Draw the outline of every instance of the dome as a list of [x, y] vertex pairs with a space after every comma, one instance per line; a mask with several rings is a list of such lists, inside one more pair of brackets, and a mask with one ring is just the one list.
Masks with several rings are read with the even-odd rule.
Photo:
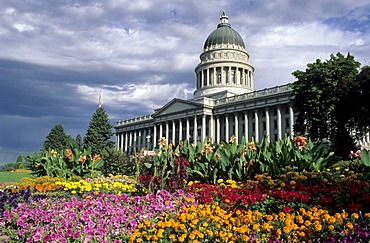
[[204, 46], [204, 50], [213, 45], [220, 44], [233, 44], [241, 46], [245, 49], [245, 45], [243, 40], [239, 33], [232, 29], [230, 24], [228, 22], [228, 17], [224, 11], [222, 15], [220, 16], [220, 20], [221, 20], [217, 27], [217, 29], [212, 32], [208, 37], [205, 42]]

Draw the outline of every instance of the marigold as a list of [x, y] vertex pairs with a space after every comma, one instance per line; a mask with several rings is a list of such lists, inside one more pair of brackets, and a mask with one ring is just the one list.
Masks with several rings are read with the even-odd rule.
[[346, 227], [350, 229], [353, 229], [353, 224], [351, 222], [347, 222]]

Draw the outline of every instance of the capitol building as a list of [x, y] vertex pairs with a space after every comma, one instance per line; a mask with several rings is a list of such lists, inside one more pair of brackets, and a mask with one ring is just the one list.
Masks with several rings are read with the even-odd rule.
[[196, 77], [196, 88], [193, 99], [185, 100], [175, 98], [160, 108], [155, 110], [153, 114], [120, 121], [116, 125], [116, 148], [129, 154], [144, 148], [151, 150], [158, 147], [158, 141], [162, 136], [166, 138], [167, 143], [177, 144], [182, 140], [188, 140], [193, 143], [209, 138], [218, 143], [224, 140], [229, 141], [233, 135], [238, 143], [243, 136], [250, 140], [258, 141], [265, 136], [271, 141], [275, 141], [286, 136], [293, 136], [294, 113], [291, 103], [291, 90], [288, 85], [274, 87], [261, 90], [254, 90], [254, 68], [249, 59], [249, 55], [246, 50], [244, 41], [238, 32], [231, 27], [227, 16], [224, 11], [220, 17], [220, 22], [215, 30], [205, 40], [203, 51], [200, 55], [200, 62], [195, 69]]

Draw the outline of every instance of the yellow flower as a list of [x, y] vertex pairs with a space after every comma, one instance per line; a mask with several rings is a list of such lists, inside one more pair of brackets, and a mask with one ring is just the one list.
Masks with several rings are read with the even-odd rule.
[[360, 216], [356, 213], [352, 213], [351, 216], [352, 217], [356, 219], [360, 218], [358, 217]]
[[166, 145], [166, 139], [167, 138], [163, 137], [159, 139], [159, 143], [161, 149], [163, 147]]
[[329, 225], [328, 228], [329, 232], [330, 231], [334, 230], [334, 226], [333, 225]]
[[353, 224], [351, 222], [347, 222], [346, 227], [350, 229], [353, 229]]
[[317, 231], [321, 231], [322, 227], [322, 225], [320, 224], [315, 224], [315, 230]]
[[308, 227], [309, 226], [311, 225], [311, 222], [307, 220], [304, 222], [304, 225]]
[[235, 135], [232, 135], [230, 139], [230, 143], [234, 143], [236, 140], [236, 139]]
[[248, 147], [250, 151], [256, 151], [257, 150], [255, 146], [255, 143], [254, 142], [250, 142], [249, 144], [248, 142]]

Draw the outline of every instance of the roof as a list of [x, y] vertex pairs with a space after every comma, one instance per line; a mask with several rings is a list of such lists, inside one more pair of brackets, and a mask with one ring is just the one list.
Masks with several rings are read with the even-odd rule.
[[235, 44], [241, 46], [245, 49], [245, 45], [243, 40], [239, 33], [232, 29], [230, 24], [228, 22], [228, 17], [224, 11], [222, 15], [220, 17], [220, 22], [217, 27], [217, 29], [212, 32], [208, 37], [205, 42], [204, 47], [204, 49], [213, 45], [220, 44]]

